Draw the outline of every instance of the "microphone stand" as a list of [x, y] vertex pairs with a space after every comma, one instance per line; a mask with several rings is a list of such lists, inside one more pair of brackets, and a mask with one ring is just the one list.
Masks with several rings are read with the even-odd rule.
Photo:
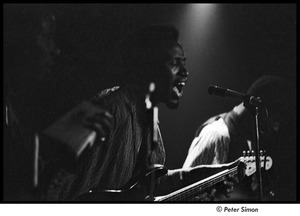
[[[247, 97], [244, 101], [244, 106], [253, 114], [254, 124], [254, 145], [253, 145], [255, 149], [255, 158], [257, 178], [258, 188], [258, 198], [261, 202], [263, 198], [262, 187], [262, 178], [260, 166], [260, 149], [259, 134], [259, 130], [258, 113], [259, 103], [252, 103], [253, 96], [250, 97]], [[255, 100], [261, 102], [259, 98]]]
[[260, 106], [261, 102], [260, 98], [258, 96], [257, 98], [253, 96], [247, 95], [228, 89], [223, 88], [218, 86], [211, 85], [208, 89], [208, 93], [224, 97], [230, 97], [243, 100], [245, 108], [250, 111], [253, 115], [255, 124], [254, 125], [254, 144], [256, 161], [256, 165], [257, 181], [259, 189], [259, 200], [262, 200], [262, 182], [260, 164], [260, 157], [259, 152], [260, 154], [259, 141], [259, 133], [258, 112], [258, 107]]
[[[158, 107], [156, 106], [154, 106], [152, 99], [152, 94], [154, 93], [155, 89], [155, 83], [151, 82], [149, 85], [149, 87], [148, 91], [146, 95], [145, 102], [147, 113], [147, 123], [150, 124], [150, 130], [151, 144], [150, 149], [157, 145], [158, 139]], [[155, 184], [155, 174], [153, 171], [151, 174], [149, 192], [149, 196], [150, 200], [154, 200], [154, 195], [153, 195]]]

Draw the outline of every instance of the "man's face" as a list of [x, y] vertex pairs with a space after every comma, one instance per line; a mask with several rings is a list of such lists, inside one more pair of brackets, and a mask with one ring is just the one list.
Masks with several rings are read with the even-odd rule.
[[186, 56], [184, 51], [181, 45], [175, 42], [167, 51], [166, 58], [162, 67], [161, 77], [158, 78], [157, 84], [156, 95], [159, 99], [158, 101], [166, 104], [169, 108], [173, 109], [177, 108], [179, 104], [179, 100], [183, 95], [183, 88], [187, 82], [188, 73], [185, 66], [186, 60]]

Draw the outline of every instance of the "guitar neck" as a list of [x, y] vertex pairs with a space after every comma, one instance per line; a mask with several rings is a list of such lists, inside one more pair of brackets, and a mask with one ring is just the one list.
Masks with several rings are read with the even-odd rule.
[[200, 194], [204, 192], [211, 187], [212, 187], [218, 183], [223, 181], [227, 178], [225, 177], [230, 174], [235, 175], [238, 173], [238, 168], [237, 166], [230, 169], [227, 169], [220, 172], [207, 178], [201, 180], [183, 188], [161, 197], [157, 197], [154, 201], [181, 201], [186, 200], [198, 194]]
[[[133, 184], [129, 183], [130, 187], [126, 187], [120, 190], [104, 190], [100, 191], [96, 189], [89, 190], [89, 193], [84, 193], [78, 197], [77, 201], [101, 201], [99, 200], [108, 201], [137, 201], [141, 200], [162, 201], [185, 201], [199, 194], [201, 194], [218, 183], [226, 180], [228, 175], [237, 175], [240, 179], [245, 176], [251, 176], [256, 170], [255, 158], [251, 157], [241, 157], [235, 161], [227, 164], [223, 164], [219, 166], [209, 166], [197, 167], [200, 168], [204, 168], [203, 172], [208, 171], [208, 174], [205, 174], [206, 177], [201, 176], [202, 180], [196, 182], [190, 185], [166, 195], [153, 198], [153, 193], [152, 188], [145, 187], [145, 185], [151, 185], [151, 182], [155, 182], [159, 178], [167, 173], [167, 170], [162, 166], [154, 166], [144, 177], [141, 181], [136, 182]], [[261, 165], [265, 170], [269, 170], [272, 166], [272, 158], [268, 156], [269, 157], [260, 157]], [[211, 167], [211, 170], [204, 170]], [[153, 175], [156, 179], [153, 181]], [[215, 167], [218, 170], [214, 170]]]

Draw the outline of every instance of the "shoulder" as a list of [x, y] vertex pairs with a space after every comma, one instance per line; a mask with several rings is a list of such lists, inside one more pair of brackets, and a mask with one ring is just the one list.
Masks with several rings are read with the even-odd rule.
[[223, 118], [219, 117], [220, 118], [214, 117], [210, 121], [203, 125], [197, 133], [192, 142], [189, 149], [184, 165], [184, 167], [189, 167], [202, 164], [213, 164], [225, 162], [228, 154], [228, 149], [231, 138], [230, 137], [229, 131], [225, 123]]
[[98, 105], [104, 108], [109, 109], [116, 106], [121, 105], [119, 104], [123, 101], [121, 100], [120, 99], [120, 90], [119, 86], [116, 86], [111, 88], [105, 89], [101, 91], [92, 98], [91, 101], [93, 104]]
[[97, 106], [99, 106], [104, 109], [105, 109], [111, 113], [115, 118], [120, 120], [125, 118], [128, 117], [128, 113], [132, 111], [130, 111], [130, 107], [128, 104], [128, 100], [126, 100], [126, 96], [123, 90], [118, 86], [116, 86], [111, 88], [105, 89], [101, 91], [95, 96], [91, 99], [91, 102]]
[[98, 93], [97, 94], [97, 95], [92, 98], [91, 101], [91, 102], [96, 103], [106, 99], [110, 97], [118, 90], [119, 90], [120, 87], [118, 86], [116, 86], [111, 88], [105, 89], [103, 90]]
[[224, 119], [227, 113], [223, 113], [218, 115], [217, 115], [210, 118], [198, 127], [197, 131], [196, 129], [195, 137], [199, 136], [199, 135], [205, 126], [206, 127], [208, 125], [209, 125], [217, 121], [221, 118]]

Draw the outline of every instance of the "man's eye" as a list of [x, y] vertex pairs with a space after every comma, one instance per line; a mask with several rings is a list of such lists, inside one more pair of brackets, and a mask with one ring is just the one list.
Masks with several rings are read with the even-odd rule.
[[178, 63], [175, 59], [173, 62], [172, 60], [170, 64], [173, 66], [177, 66], [178, 64]]
[[183, 60], [179, 59], [177, 60], [176, 58], [174, 61], [173, 59], [170, 63], [170, 65], [175, 66], [180, 66], [181, 63], [184, 67], [186, 65], [186, 61], [184, 58]]
[[174, 66], [179, 66], [179, 61], [175, 60], [174, 60], [170, 62], [170, 65], [176, 67]]

